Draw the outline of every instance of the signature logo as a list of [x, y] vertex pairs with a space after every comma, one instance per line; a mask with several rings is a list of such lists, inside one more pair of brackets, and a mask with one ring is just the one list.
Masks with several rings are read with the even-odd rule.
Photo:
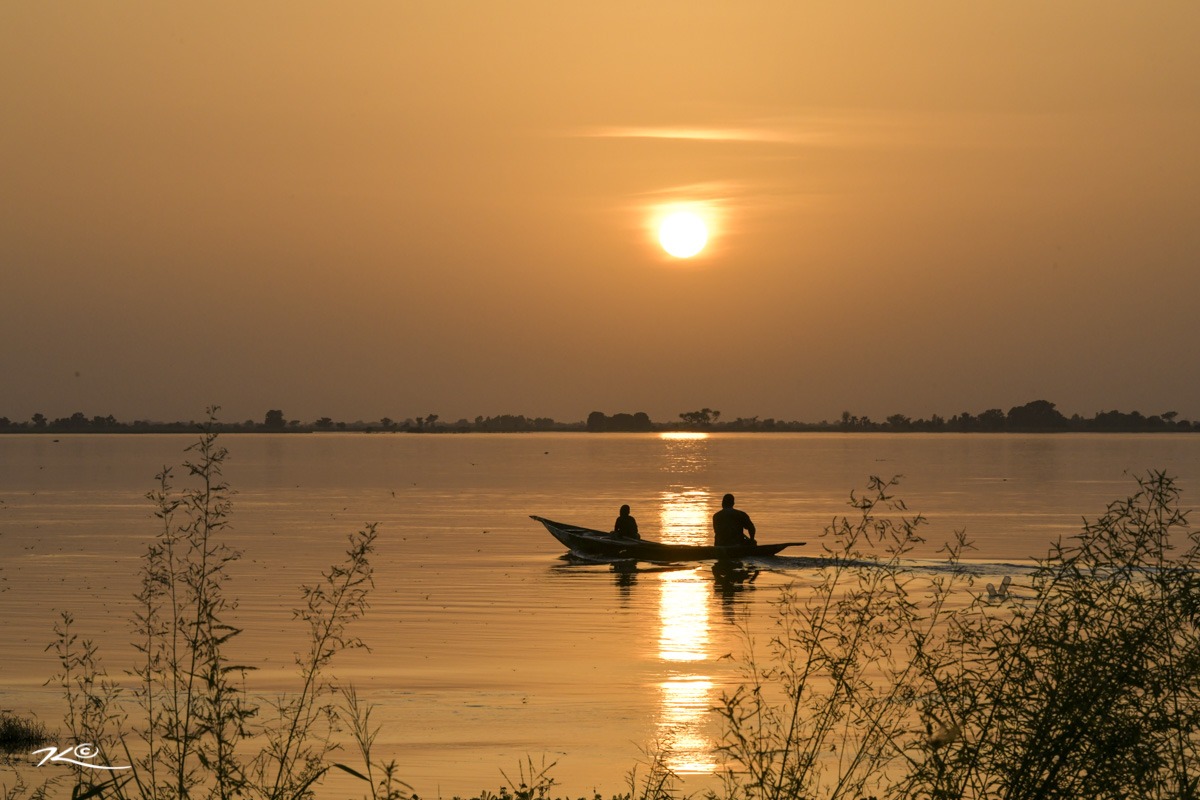
[[109, 766], [92, 763], [76, 759], [93, 759], [99, 755], [99, 750], [92, 743], [82, 743], [60, 750], [53, 746], [34, 751], [32, 755], [46, 754], [36, 766], [40, 767], [49, 762], [64, 763], [91, 769], [104, 770], [119, 770], [130, 769], [132, 766]]

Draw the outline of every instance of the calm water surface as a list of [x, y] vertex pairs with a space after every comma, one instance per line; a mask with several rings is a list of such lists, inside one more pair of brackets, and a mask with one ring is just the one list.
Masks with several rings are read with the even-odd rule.
[[[378, 705], [378, 754], [395, 755], [406, 778], [422, 796], [448, 796], [498, 788], [526, 757], [550, 763], [564, 793], [619, 792], [642, 747], [665, 737], [674, 740], [674, 766], [700, 787], [714, 768], [712, 706], [737, 677], [734, 655], [743, 649], [739, 623], [764, 632], [781, 587], [812, 574], [802, 556], [817, 553], [816, 537], [871, 475], [903, 476], [897, 494], [929, 519], [927, 558], [959, 528], [977, 545], [971, 557], [983, 574], [1006, 574], [1134, 490], [1132, 475], [1159, 468], [1180, 479], [1185, 506], [1194, 506], [1200, 484], [1200, 436], [1032, 436], [731, 434], [698, 439], [616, 434], [402, 435], [229, 435], [226, 476], [237, 492], [231, 541], [245, 553], [234, 572], [231, 593], [241, 599], [239, 657], [257, 666], [250, 687], [267, 695], [292, 688], [292, 654], [303, 646], [302, 632], [290, 619], [302, 585], [340, 557], [346, 535], [370, 521], [381, 523], [372, 609], [357, 631], [372, 650], [344, 654], [334, 672]], [[44, 649], [61, 610], [74, 612], [79, 632], [98, 641], [111, 675], [132, 663], [127, 626], [141, 553], [157, 528], [145, 495], [159, 468], [180, 463], [191, 436], [0, 436], [0, 708], [31, 712], [55, 726], [63, 713], [58, 694], [41, 685], [56, 667]], [[727, 490], [753, 515], [762, 541], [809, 540], [810, 546], [761, 563], [765, 570], [753, 586], [732, 594], [719, 592], [706, 565], [621, 578], [602, 566], [572, 566], [530, 513], [607, 530], [620, 504], [629, 502], [647, 538], [707, 542], [710, 516]]]

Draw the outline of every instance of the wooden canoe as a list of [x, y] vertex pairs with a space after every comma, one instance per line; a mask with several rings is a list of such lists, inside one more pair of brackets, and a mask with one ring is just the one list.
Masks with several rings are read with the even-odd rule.
[[688, 561], [733, 559], [776, 555], [787, 547], [802, 546], [803, 542], [730, 546], [669, 544], [642, 539], [629, 539], [593, 529], [557, 522], [537, 516], [531, 515], [531, 519], [541, 523], [555, 539], [572, 551], [583, 555], [647, 561]]

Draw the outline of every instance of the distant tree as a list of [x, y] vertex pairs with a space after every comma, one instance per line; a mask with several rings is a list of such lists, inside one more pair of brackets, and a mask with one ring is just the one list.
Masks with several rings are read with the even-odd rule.
[[952, 430], [959, 431], [970, 431], [975, 429], [977, 425], [977, 420], [968, 412], [964, 412], [949, 419], [948, 427]]
[[41, 412], [33, 414], [31, 421], [36, 429], [44, 429], [47, 423], [47, 419]]
[[887, 418], [887, 422], [890, 427], [895, 430], [909, 430], [913, 427], [911, 419], [904, 415], [900, 414], [893, 414]]
[[1055, 404], [1045, 400], [1036, 400], [1019, 407], [1015, 407], [1009, 410], [1007, 417], [1007, 426], [1008, 430], [1035, 431], [1065, 430], [1069, 425], [1068, 420], [1055, 408]]
[[264, 428], [271, 430], [283, 430], [286, 423], [283, 411], [278, 409], [272, 409], [266, 413], [264, 421]]
[[347, 425], [344, 421], [340, 421], [335, 425], [339, 431], [343, 431], [347, 429]]
[[[599, 411], [594, 411], [589, 414], [586, 423], [586, 430], [593, 432], [602, 432], [606, 431], [621, 432], [647, 432], [653, 430], [653, 424], [646, 412], [629, 413], [619, 412], [610, 417]], [[547, 429], [553, 426], [553, 419], [536, 420], [535, 427], [542, 429]]]
[[984, 411], [978, 417], [978, 423], [979, 429], [987, 431], [1000, 431], [1004, 429], [1006, 420], [1005, 413], [1000, 409], [997, 408]]
[[844, 411], [837, 426], [840, 431], [868, 431], [877, 429], [879, 426], [872, 422], [868, 416], [859, 417]]
[[1101, 412], [1096, 414], [1089, 427], [1095, 430], [1110, 432], [1134, 432], [1148, 429], [1147, 420], [1137, 411], [1126, 413], [1115, 411]]
[[618, 412], [611, 417], [610, 422], [610, 429], [616, 431], [627, 432], [635, 429], [634, 418], [630, 413]]
[[426, 416], [425, 421], [427, 425], [431, 428], [433, 428], [436, 420], [440, 417], [436, 414], [431, 413]]
[[394, 423], [392, 419], [385, 416], [380, 420], [380, 424], [383, 429], [388, 430], [392, 429]]
[[710, 427], [720, 416], [720, 411], [714, 411], [706, 407], [698, 411], [684, 412], [680, 413], [679, 415], [684, 424], [693, 427]]
[[333, 420], [328, 416], [320, 418], [314, 423], [315, 427], [321, 430], [330, 430], [333, 426]]

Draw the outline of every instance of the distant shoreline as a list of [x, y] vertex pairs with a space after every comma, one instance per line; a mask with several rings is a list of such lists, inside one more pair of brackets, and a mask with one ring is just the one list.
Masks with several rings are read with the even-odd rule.
[[[962, 431], [952, 430], [929, 431], [925, 430], [900, 430], [883, 428], [868, 430], [841, 430], [835, 427], [779, 428], [768, 430], [738, 429], [733, 428], [691, 429], [674, 426], [660, 426], [651, 431], [588, 431], [585, 426], [563, 425], [550, 429], [528, 430], [466, 430], [445, 426], [433, 431], [366, 429], [352, 429], [327, 431], [307, 428], [276, 430], [213, 427], [214, 431], [223, 435], [295, 435], [352, 433], [365, 435], [398, 434], [431, 435], [502, 434], [527, 433], [687, 433], [699, 434], [778, 433], [861, 434], [865, 435], [898, 434], [978, 435], [983, 437], [1010, 434], [1078, 435], [1083, 434], [1161, 434], [1165, 435], [1200, 432], [1200, 428], [1153, 429], [1071, 430], [1055, 431], [1039, 430]], [[209, 428], [199, 423], [189, 427], [185, 423], [183, 427], [94, 431], [90, 430], [55, 431], [3, 430], [0, 435], [24, 436], [145, 435], [171, 435], [192, 434]]]
[[262, 422], [159, 422], [139, 420], [127, 423], [106, 415], [89, 417], [82, 412], [53, 420], [36, 413], [29, 421], [15, 422], [0, 416], [0, 434], [66, 435], [75, 434], [167, 434], [190, 433], [203, 429], [225, 434], [258, 433], [401, 433], [424, 434], [556, 432], [735, 433], [982, 433], [1200, 433], [1200, 423], [1178, 418], [1176, 411], [1147, 416], [1137, 412], [1104, 411], [1087, 418], [1075, 414], [1067, 418], [1048, 401], [1038, 400], [1005, 411], [994, 407], [976, 415], [966, 412], [946, 418], [936, 414], [916, 420], [897, 413], [880, 422], [844, 412], [838, 420], [812, 423], [754, 418], [721, 419], [720, 411], [709, 409], [680, 413], [678, 422], [653, 422], [645, 412], [607, 414], [594, 410], [585, 421], [564, 423], [549, 418], [508, 415], [444, 421], [436, 414], [400, 420], [385, 417], [373, 422], [343, 422], [324, 417], [310, 423], [287, 419], [280, 409], [268, 410]]

